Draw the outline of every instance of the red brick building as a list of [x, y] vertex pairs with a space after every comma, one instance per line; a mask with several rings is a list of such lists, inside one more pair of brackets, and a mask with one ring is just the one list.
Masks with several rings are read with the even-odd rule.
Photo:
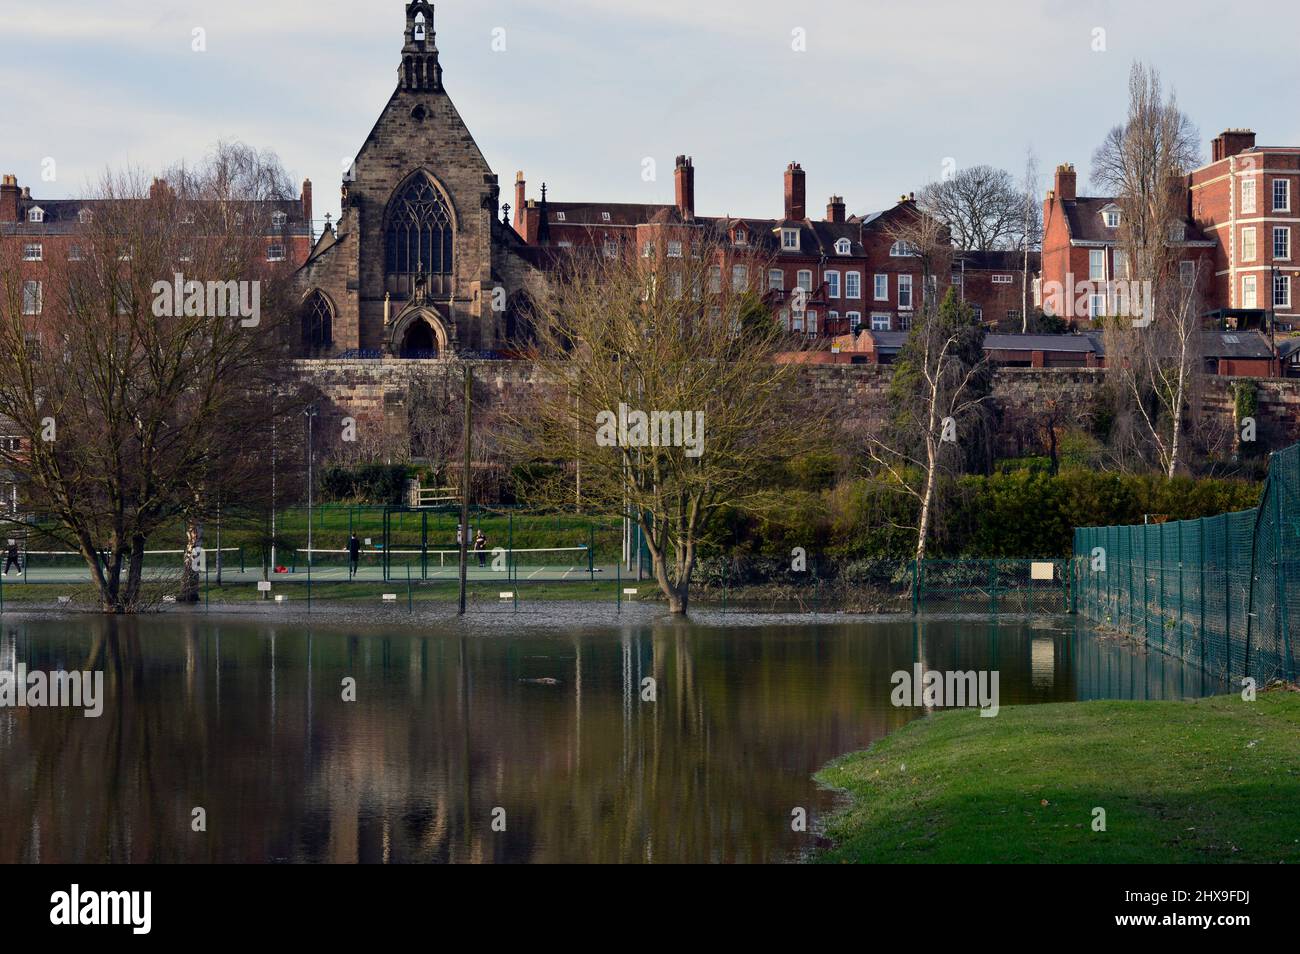
[[1214, 138], [1210, 163], [1192, 171], [1188, 177], [1191, 216], [1201, 232], [1216, 239], [1213, 255], [1213, 298], [1217, 308], [1256, 314], [1274, 313], [1280, 330], [1300, 326], [1300, 254], [1294, 247], [1300, 236], [1300, 147], [1257, 147], [1254, 131], [1233, 128]]
[[755, 264], [732, 264], [731, 285], [764, 293], [789, 331], [830, 337], [865, 327], [906, 331], [922, 299], [922, 273], [915, 256], [894, 238], [893, 225], [918, 214], [914, 196], [903, 196], [894, 207], [878, 214], [848, 216], [843, 196], [830, 196], [823, 218], [809, 215], [805, 169], [791, 162], [784, 172], [782, 215], [771, 218], [702, 217], [696, 210], [695, 165], [688, 156], [678, 156], [674, 171], [675, 201], [672, 205], [552, 201], [543, 185], [541, 199], [528, 199], [524, 173], [517, 174], [513, 229], [530, 245], [601, 249], [612, 257], [628, 242], [644, 252], [667, 243], [669, 257], [681, 253], [680, 229], [706, 230]]
[[[1130, 274], [1120, 242], [1122, 210], [1113, 197], [1083, 197], [1077, 194], [1077, 177], [1073, 164], [1064, 164], [1056, 168], [1054, 185], [1043, 205], [1043, 236], [1038, 301], [1043, 310], [1077, 325], [1085, 326], [1107, 315], [1138, 317], [1140, 289], [1130, 289]], [[1168, 241], [1177, 248], [1179, 272], [1203, 282], [1206, 293], [1210, 291], [1208, 280], [1196, 277], [1212, 273], [1215, 242], [1189, 217]]]
[[[0, 254], [5, 262], [17, 262], [22, 286], [22, 312], [34, 318], [46, 314], [52, 298], [47, 292], [62, 266], [82, 254], [78, 236], [85, 230], [105, 201], [130, 201], [91, 199], [41, 199], [32, 195], [29, 187], [21, 187], [13, 174], [6, 174], [0, 181]], [[300, 197], [295, 201], [268, 202], [262, 211], [272, 230], [266, 237], [266, 260], [270, 263], [282, 263], [286, 269], [296, 269], [306, 260], [311, 248], [312, 186], [310, 180], [304, 180]], [[167, 187], [161, 180], [154, 180], [151, 190]]]

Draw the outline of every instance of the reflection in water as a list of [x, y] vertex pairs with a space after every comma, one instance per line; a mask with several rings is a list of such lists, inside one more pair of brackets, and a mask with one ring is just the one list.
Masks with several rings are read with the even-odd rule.
[[[1090, 698], [1166, 699], [1222, 690], [1168, 656], [1136, 654], [1124, 643], [1096, 639], [1070, 620], [806, 621], [704, 616], [689, 623], [650, 620], [594, 625], [581, 612], [568, 621], [517, 622], [473, 630], [443, 620], [426, 627], [291, 622], [177, 615], [145, 619], [7, 619], [0, 642], [0, 668], [104, 669], [107, 700], [102, 718], [84, 719], [80, 710], [0, 710], [0, 862], [231, 862], [771, 861], [798, 858], [816, 836], [789, 830], [792, 809], [803, 807], [815, 824], [836, 802], [810, 778], [830, 758], [865, 746], [924, 712], [890, 705], [891, 675], [920, 661], [926, 669], [999, 670], [1002, 706]], [[191, 831], [192, 812], [206, 810], [207, 832]], [[345, 679], [355, 679], [356, 702], [343, 701]]]

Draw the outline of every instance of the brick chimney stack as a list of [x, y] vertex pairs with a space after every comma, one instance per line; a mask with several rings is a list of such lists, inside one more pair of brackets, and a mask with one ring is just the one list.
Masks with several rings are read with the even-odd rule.
[[831, 196], [827, 207], [826, 222], [841, 224], [845, 222], [846, 205], [842, 196]]
[[1212, 161], [1216, 162], [1239, 154], [1255, 147], [1256, 135], [1254, 131], [1247, 129], [1230, 129], [1225, 131], [1212, 141]]
[[523, 170], [517, 172], [515, 187], [515, 198], [513, 224], [516, 231], [523, 237], [524, 232], [523, 223], [526, 211], [526, 182]]
[[309, 230], [309, 235], [314, 235], [313, 220], [313, 189], [311, 179], [304, 179], [302, 184], [301, 199], [301, 212], [303, 219]]
[[806, 193], [805, 174], [798, 162], [791, 162], [787, 168], [785, 175], [785, 220], [790, 221], [802, 221], [807, 218], [806, 209]]
[[1077, 197], [1076, 191], [1077, 185], [1077, 175], [1073, 164], [1059, 164], [1055, 173], [1055, 190], [1056, 198], [1062, 201], [1074, 201]]
[[689, 221], [695, 218], [695, 185], [693, 159], [683, 155], [679, 155], [676, 161], [675, 178], [676, 206], [683, 220]]
[[7, 173], [0, 182], [0, 222], [18, 222], [18, 202], [20, 191], [17, 185], [16, 176]]

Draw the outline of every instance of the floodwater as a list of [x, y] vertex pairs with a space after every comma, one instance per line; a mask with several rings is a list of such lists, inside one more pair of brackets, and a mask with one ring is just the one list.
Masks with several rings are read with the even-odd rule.
[[[815, 846], [818, 826], [838, 801], [811, 778], [831, 758], [863, 747], [926, 711], [891, 704], [892, 675], [921, 663], [926, 670], [997, 670], [1001, 706], [1098, 698], [1172, 699], [1224, 690], [1172, 659], [1099, 637], [1072, 617], [931, 619], [697, 614], [689, 623], [669, 620], [640, 605], [617, 617], [605, 607], [558, 603], [541, 613], [477, 613], [463, 623], [431, 611], [411, 616], [390, 608], [289, 615], [266, 609], [219, 615], [183, 610], [140, 619], [6, 614], [0, 629], [0, 672], [98, 669], [105, 673], [102, 716], [90, 719], [76, 708], [0, 707], [0, 862], [771, 862], [797, 860]], [[792, 831], [798, 808], [809, 818], [808, 831]]]

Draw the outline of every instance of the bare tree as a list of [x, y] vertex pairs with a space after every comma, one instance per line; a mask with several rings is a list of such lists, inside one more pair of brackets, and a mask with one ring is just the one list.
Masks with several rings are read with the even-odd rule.
[[1112, 129], [1093, 156], [1093, 181], [1114, 197], [1120, 213], [1119, 244], [1123, 262], [1115, 269], [1122, 295], [1107, 289], [1106, 330], [1107, 365], [1121, 378], [1122, 409], [1135, 423], [1129, 432], [1139, 441], [1148, 442], [1160, 469], [1172, 478], [1182, 462], [1187, 397], [1200, 370], [1202, 264], [1188, 257], [1185, 241], [1186, 215], [1185, 172], [1200, 162], [1199, 137], [1191, 121], [1179, 110], [1172, 92], [1166, 99], [1158, 72], [1135, 62], [1130, 72], [1128, 121]]
[[892, 237], [912, 250], [925, 276], [921, 305], [905, 344], [896, 361], [888, 395], [893, 417], [885, 430], [865, 436], [867, 454], [888, 487], [913, 497], [918, 507], [915, 558], [923, 561], [938, 519], [940, 481], [944, 474], [959, 470], [972, 444], [988, 445], [987, 423], [992, 385], [992, 368], [983, 349], [984, 330], [969, 307], [950, 290], [939, 300], [939, 277], [950, 274], [953, 251], [945, 226], [928, 215], [920, 214], [891, 226]]
[[8, 371], [0, 380], [0, 412], [15, 422], [22, 447], [2, 452], [6, 464], [23, 477], [29, 510], [54, 520], [54, 537], [83, 556], [105, 611], [127, 613], [140, 606], [146, 545], [157, 532], [187, 527], [187, 587], [193, 592], [203, 526], [229, 494], [254, 491], [265, 472], [260, 451], [283, 394], [282, 318], [289, 274], [267, 263], [267, 236], [274, 233], [266, 184], [277, 176], [248, 150], [224, 146], [206, 166], [150, 183], [139, 172], [106, 175], [72, 236], [71, 260], [45, 276], [38, 307], [30, 299], [31, 281], [18, 261], [0, 261], [0, 357]]
[[1030, 272], [1030, 255], [1033, 250], [1041, 248], [1043, 227], [1042, 208], [1038, 199], [1040, 193], [1039, 184], [1038, 159], [1031, 146], [1027, 151], [1022, 186], [1023, 216], [1023, 227], [1021, 233], [1021, 249], [1023, 254], [1022, 275], [1022, 334], [1029, 331], [1030, 300], [1029, 276]]
[[687, 613], [691, 576], [720, 509], [760, 514], [779, 505], [755, 474], [826, 439], [828, 412], [820, 403], [799, 397], [798, 364], [779, 360], [781, 352], [795, 346], [759, 296], [766, 263], [761, 253], [720, 242], [703, 226], [682, 226], [643, 257], [576, 254], [569, 271], [536, 304], [535, 355], [544, 385], [513, 419], [518, 458], [557, 465], [554, 478], [536, 483], [530, 493], [535, 502], [558, 507], [573, 506], [577, 475], [566, 466], [576, 462], [584, 508], [597, 513], [626, 513], [641, 527], [651, 558], [653, 575], [673, 614]]
[[925, 186], [919, 198], [920, 206], [948, 227], [955, 245], [962, 250], [977, 251], [1021, 248], [1031, 224], [1027, 220], [1027, 203], [1024, 195], [1007, 171], [984, 165], [958, 169], [950, 178]]

